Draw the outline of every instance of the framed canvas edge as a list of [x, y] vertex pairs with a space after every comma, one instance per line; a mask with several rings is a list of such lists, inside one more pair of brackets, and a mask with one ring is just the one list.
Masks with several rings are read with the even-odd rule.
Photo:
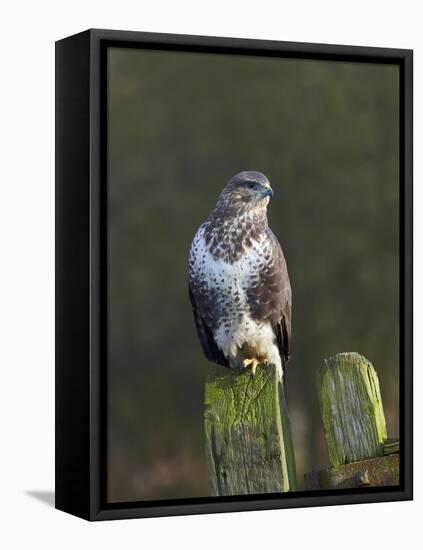
[[[90, 326], [89, 351], [89, 408], [87, 415], [89, 426], [89, 463], [82, 466], [89, 469], [89, 510], [74, 514], [89, 520], [99, 520], [259, 510], [409, 500], [413, 498], [412, 487], [412, 304], [412, 116], [413, 84], [412, 69], [413, 50], [351, 46], [346, 46], [193, 36], [92, 29], [88, 31], [90, 64], [89, 85], [89, 159], [89, 264], [88, 268], [90, 293], [89, 308]], [[402, 346], [403, 368], [401, 372], [402, 385], [401, 452], [401, 488], [382, 491], [377, 489], [353, 492], [332, 491], [317, 495], [310, 491], [306, 495], [295, 493], [277, 498], [266, 496], [245, 500], [241, 497], [201, 502], [208, 499], [180, 499], [176, 502], [161, 501], [105, 505], [104, 487], [105, 483], [104, 457], [107, 450], [102, 432], [105, 393], [106, 389], [101, 370], [104, 360], [101, 342], [106, 330], [103, 299], [99, 291], [102, 285], [101, 256], [104, 245], [101, 231], [107, 211], [107, 200], [101, 162], [106, 153], [101, 114], [105, 99], [105, 90], [101, 80], [102, 47], [121, 44], [123, 41], [136, 48], [141, 43], [147, 47], [185, 48], [228, 49], [238, 53], [242, 50], [249, 54], [256, 52], [259, 56], [271, 51], [276, 55], [332, 59], [337, 58], [378, 62], [397, 62], [402, 69], [401, 88], [403, 113], [400, 144], [402, 207], [400, 216], [402, 251], [401, 265], [402, 319]]]

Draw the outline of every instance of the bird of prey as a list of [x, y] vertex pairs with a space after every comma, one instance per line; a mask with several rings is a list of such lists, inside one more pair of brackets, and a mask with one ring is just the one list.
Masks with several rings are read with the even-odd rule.
[[285, 259], [280, 244], [268, 225], [267, 207], [273, 192], [267, 177], [262, 173], [254, 171], [245, 171], [232, 176], [221, 193], [214, 209], [197, 231], [191, 245], [189, 257], [189, 292], [198, 335], [206, 358], [215, 363], [234, 368], [251, 368], [254, 374], [258, 363], [271, 363], [275, 365], [282, 381], [283, 368], [291, 353], [291, 288]]

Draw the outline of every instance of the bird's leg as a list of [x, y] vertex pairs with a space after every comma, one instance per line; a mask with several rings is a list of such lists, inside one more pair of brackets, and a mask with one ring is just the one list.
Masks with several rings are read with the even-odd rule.
[[260, 362], [255, 358], [246, 358], [248, 359], [244, 359], [243, 362], [244, 367], [251, 367], [252, 374], [255, 375], [256, 369]]

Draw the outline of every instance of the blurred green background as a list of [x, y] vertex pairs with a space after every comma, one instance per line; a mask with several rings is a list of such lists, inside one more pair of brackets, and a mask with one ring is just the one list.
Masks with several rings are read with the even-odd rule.
[[287, 367], [287, 398], [294, 440], [300, 489], [304, 472], [328, 465], [315, 386], [315, 371], [325, 358], [338, 352], [358, 351], [372, 361], [379, 375], [389, 435], [398, 435], [399, 321], [399, 74], [397, 66], [110, 48], [108, 54], [109, 168], [109, 311], [108, 456], [108, 499], [115, 501], [209, 496], [203, 437], [203, 395], [205, 375], [214, 367], [204, 359], [197, 338], [187, 291], [187, 255], [195, 231], [209, 213], [228, 178], [240, 170], [259, 170], [268, 176], [275, 192], [269, 211], [269, 221], [285, 252], [293, 291], [293, 355]]

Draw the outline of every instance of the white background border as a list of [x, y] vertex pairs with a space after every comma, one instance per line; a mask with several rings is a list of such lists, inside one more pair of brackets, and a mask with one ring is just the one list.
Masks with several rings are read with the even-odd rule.
[[322, 0], [266, 1], [251, 3], [246, 0], [205, 2], [184, 0], [147, 2], [122, 0], [27, 1], [5, 3], [2, 8], [0, 62], [0, 246], [0, 369], [0, 546], [5, 549], [24, 548], [90, 548], [113, 549], [126, 547], [203, 549], [240, 548], [294, 548], [303, 547], [366, 550], [371, 547], [389, 550], [421, 540], [422, 503], [421, 496], [423, 470], [418, 466], [422, 456], [423, 437], [416, 437], [415, 502], [377, 504], [140, 520], [129, 520], [91, 524], [57, 511], [31, 493], [39, 493], [49, 501], [54, 485], [54, 41], [91, 27], [126, 30], [194, 34], [414, 49], [415, 145], [415, 343], [415, 434], [420, 435], [423, 427], [422, 400], [418, 398], [422, 377], [422, 332], [418, 313], [423, 309], [421, 240], [423, 229], [421, 178], [422, 124], [423, 18], [419, 1], [362, 1], [346, 2]]

